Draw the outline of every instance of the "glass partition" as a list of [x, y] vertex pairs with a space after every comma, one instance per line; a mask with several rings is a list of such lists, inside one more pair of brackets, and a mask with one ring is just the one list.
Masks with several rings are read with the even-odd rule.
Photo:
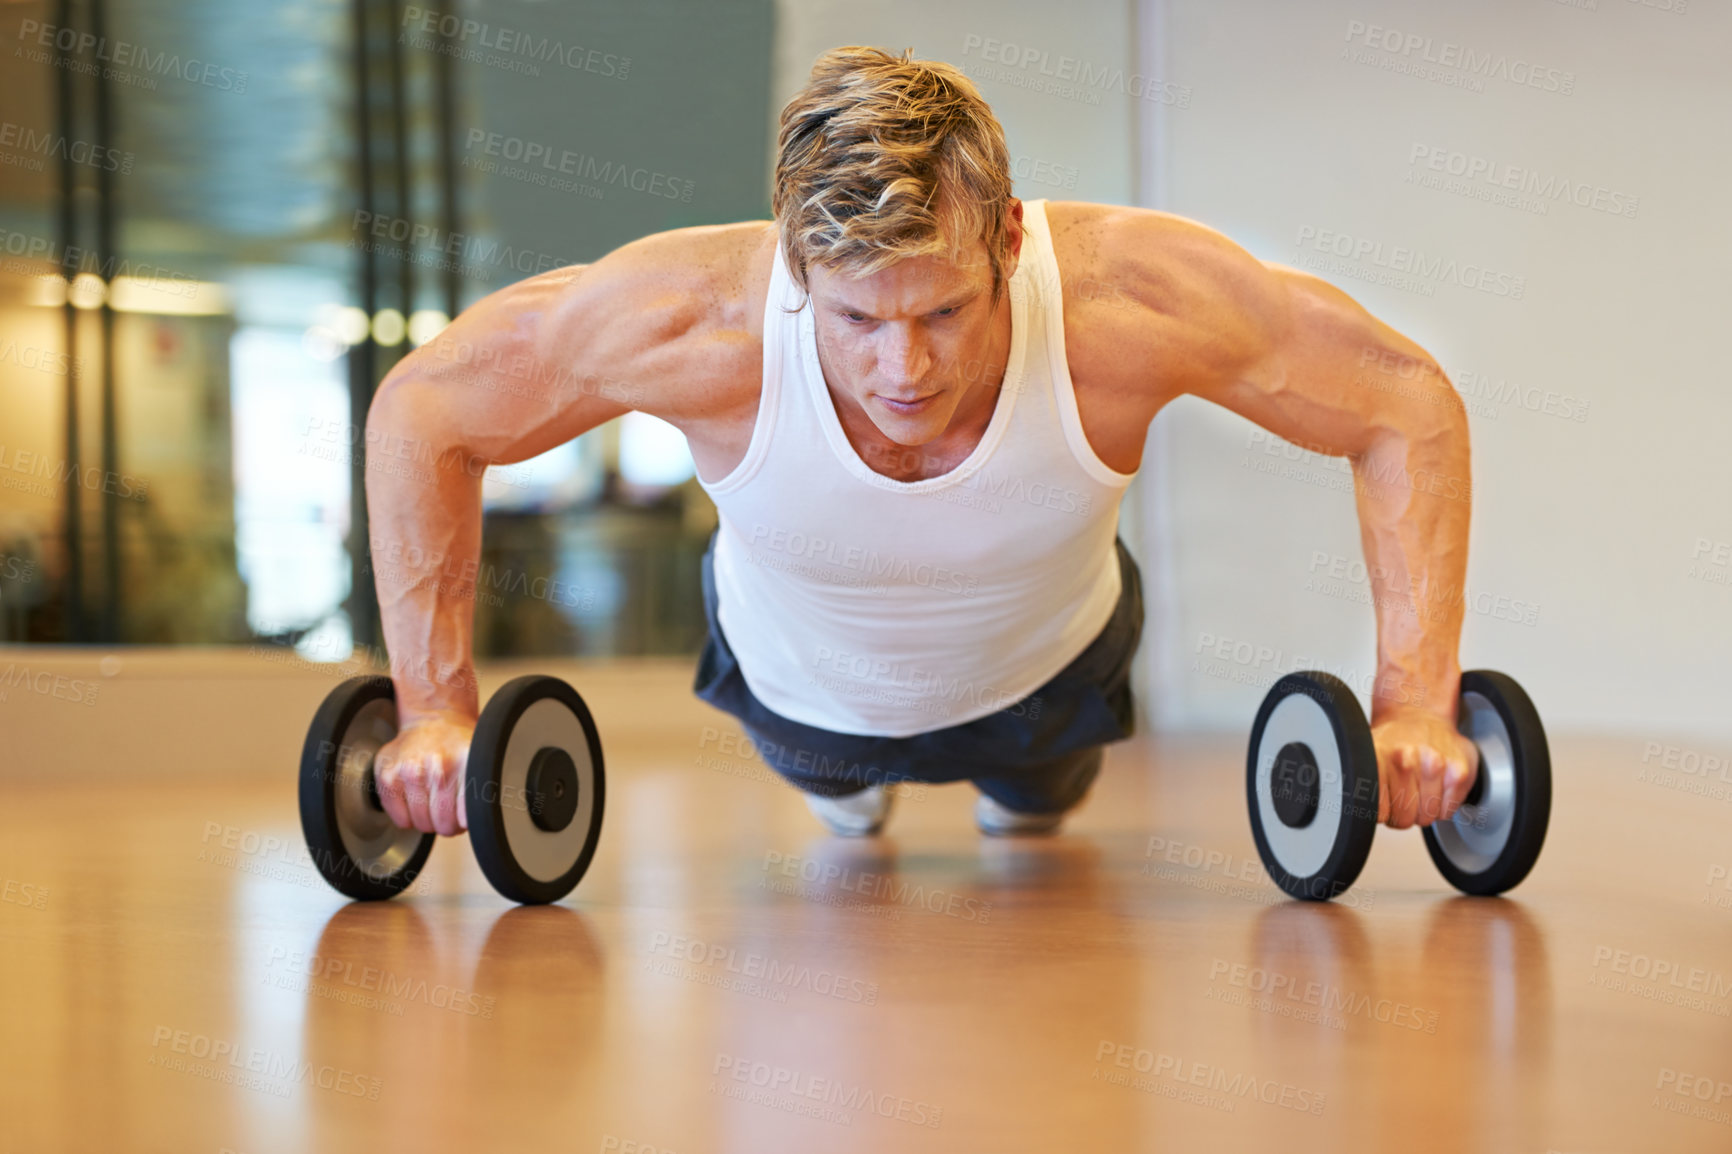
[[[483, 295], [542, 270], [590, 260], [651, 231], [767, 216], [773, 2], [446, 3], [437, 8], [371, 0], [254, 5], [221, 0], [30, 0], [0, 5], [0, 244], [0, 642], [215, 645], [263, 638], [326, 661], [379, 642], [361, 490], [366, 403], [391, 365]], [[696, 566], [714, 519], [677, 430], [636, 414], [533, 460], [488, 471], [477, 655], [681, 653], [695, 651], [704, 634]]]

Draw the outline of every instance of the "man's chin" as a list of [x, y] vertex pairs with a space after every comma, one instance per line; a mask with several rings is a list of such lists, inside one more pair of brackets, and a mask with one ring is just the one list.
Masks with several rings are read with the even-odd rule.
[[890, 441], [904, 448], [917, 448], [932, 443], [944, 430], [943, 423], [927, 418], [898, 420], [892, 417], [880, 417], [873, 419], [874, 426]]

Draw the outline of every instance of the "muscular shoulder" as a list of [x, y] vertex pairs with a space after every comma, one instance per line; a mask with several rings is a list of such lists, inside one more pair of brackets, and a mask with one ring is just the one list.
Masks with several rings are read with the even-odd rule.
[[754, 222], [684, 228], [653, 234], [622, 246], [570, 276], [553, 309], [550, 354], [568, 362], [606, 365], [644, 402], [636, 406], [677, 423], [742, 399], [734, 395], [748, 390], [752, 400], [761, 375], [762, 317], [776, 238], [774, 222]]
[[1158, 366], [1165, 392], [1178, 393], [1201, 380], [1232, 373], [1267, 353], [1286, 324], [1287, 294], [1279, 275], [1226, 237], [1194, 220], [1152, 210], [1062, 201], [1048, 207], [1048, 216], [1063, 285], [1068, 354], [1074, 366], [1109, 380]]

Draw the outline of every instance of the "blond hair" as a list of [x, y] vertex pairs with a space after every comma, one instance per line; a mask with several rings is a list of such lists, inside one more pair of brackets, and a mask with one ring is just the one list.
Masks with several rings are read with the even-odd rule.
[[984, 241], [992, 278], [992, 300], [997, 301], [1006, 281], [1012, 177], [1002, 126], [971, 81], [951, 64], [893, 56], [877, 48], [850, 46], [830, 50], [816, 59], [808, 84], [781, 109], [773, 199], [785, 261], [794, 282], [806, 291], [809, 264], [866, 276], [910, 257], [936, 255], [959, 263], [974, 240]]

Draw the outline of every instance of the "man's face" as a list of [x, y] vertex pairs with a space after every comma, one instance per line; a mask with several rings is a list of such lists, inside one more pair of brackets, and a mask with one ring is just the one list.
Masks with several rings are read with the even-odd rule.
[[[992, 276], [984, 242], [979, 241], [953, 258], [913, 257], [864, 278], [815, 266], [809, 269], [808, 282], [823, 370], [839, 401], [859, 407], [885, 437], [900, 445], [926, 445], [944, 433], [965, 399], [977, 396], [979, 388], [996, 389], [1002, 380], [1002, 364], [989, 366], [994, 315], [1009, 293], [1002, 288], [998, 303], [992, 299]], [[1020, 241], [1020, 204], [1016, 206], [1011, 259], [1004, 276], [1011, 275]]]

